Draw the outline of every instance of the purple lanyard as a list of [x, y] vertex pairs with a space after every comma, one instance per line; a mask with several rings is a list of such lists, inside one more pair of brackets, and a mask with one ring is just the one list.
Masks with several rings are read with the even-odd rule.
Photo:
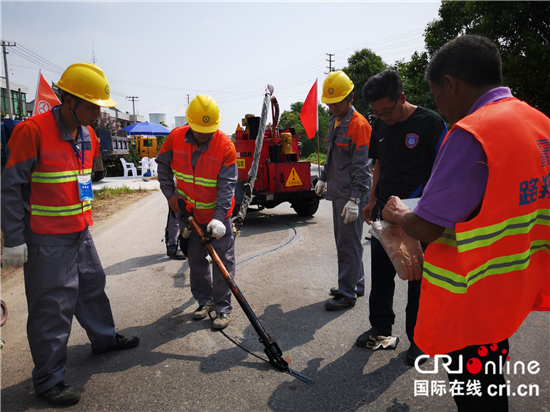
[[73, 149], [79, 160], [81, 160], [82, 168], [82, 170], [84, 170], [85, 150], [85, 148], [83, 136], [81, 127], [79, 125], [79, 129], [81, 140], [81, 145], [82, 149], [80, 153], [79, 152], [73, 140], [70, 141], [71, 145], [72, 145]]

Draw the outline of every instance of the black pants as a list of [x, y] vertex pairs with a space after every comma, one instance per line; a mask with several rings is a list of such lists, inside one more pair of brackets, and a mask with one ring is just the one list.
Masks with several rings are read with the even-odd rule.
[[[453, 398], [457, 406], [459, 412], [508, 412], [508, 398], [504, 390], [499, 397], [499, 385], [506, 384], [503, 373], [499, 373], [499, 365], [504, 365], [509, 354], [509, 344], [507, 339], [496, 344], [496, 348], [490, 344], [484, 345], [473, 345], [448, 354], [452, 358], [451, 371], [457, 371], [460, 367], [460, 360], [459, 356], [462, 355], [462, 374], [448, 374], [450, 384], [454, 381], [463, 388], [462, 394], [456, 394]], [[466, 395], [466, 390], [468, 381], [473, 382], [478, 381], [480, 384], [479, 392], [481, 396], [471, 395]], [[477, 373], [470, 373], [467, 368], [468, 362], [473, 359], [478, 365], [481, 361], [481, 370]], [[493, 368], [486, 369], [486, 364], [491, 361], [496, 367], [496, 373], [493, 373]], [[478, 350], [482, 346], [486, 348]], [[489, 385], [495, 385], [490, 388]]]
[[[395, 314], [393, 310], [393, 301], [395, 286], [395, 281], [396, 271], [390, 259], [383, 248], [381, 244], [376, 238], [372, 237], [371, 242], [371, 290], [369, 300], [369, 319], [371, 326], [377, 329], [381, 335], [390, 337], [395, 318]], [[406, 331], [409, 341], [413, 343], [414, 331], [417, 317], [421, 287], [421, 280], [415, 281], [407, 281], [408, 285], [408, 293], [406, 311]], [[373, 221], [378, 219], [383, 206], [377, 202], [373, 210], [372, 219]], [[421, 243], [423, 250], [425, 250], [429, 244]]]

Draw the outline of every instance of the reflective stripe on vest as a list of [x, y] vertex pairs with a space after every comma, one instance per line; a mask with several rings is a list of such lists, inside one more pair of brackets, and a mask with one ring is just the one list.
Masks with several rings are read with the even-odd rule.
[[79, 214], [91, 209], [91, 201], [85, 201], [76, 205], [54, 207], [50, 206], [44, 206], [33, 204], [31, 207], [31, 215], [50, 216], [69, 216]]
[[63, 140], [53, 112], [48, 112], [43, 114], [34, 116], [28, 120], [36, 123], [40, 130], [40, 151], [38, 165], [31, 175], [30, 218], [31, 229], [34, 233], [53, 235], [80, 232], [93, 224], [91, 201], [80, 201], [77, 177], [81, 174], [89, 176], [92, 172], [93, 158], [98, 142], [92, 129], [88, 126], [91, 142], [91, 149], [86, 152], [84, 169], [70, 142]]
[[[36, 172], [32, 174], [31, 181], [41, 183], [61, 183], [73, 181], [77, 182], [77, 176], [80, 174], [80, 170], [70, 170], [72, 171], [58, 172]], [[92, 169], [84, 169], [83, 174], [92, 174]]]
[[[458, 127], [470, 132], [481, 144], [487, 156], [489, 176], [481, 210], [477, 216], [466, 222], [455, 224], [455, 230], [446, 229], [440, 238], [428, 246], [425, 255], [419, 307], [415, 329], [415, 343], [428, 355], [447, 353], [469, 346], [493, 343], [509, 338], [520, 326], [531, 310], [549, 310], [550, 268], [550, 194], [542, 187], [550, 178], [550, 163], [541, 147], [550, 147], [550, 119], [514, 97], [484, 106], [455, 124], [446, 138]], [[514, 173], [510, 172], [510, 164], [515, 164]]]
[[[218, 130], [209, 142], [207, 151], [201, 152], [194, 170], [192, 166], [192, 158], [197, 145], [186, 143], [185, 136], [189, 129], [189, 125], [172, 130], [173, 144], [172, 170], [177, 182], [176, 190], [194, 210], [194, 216], [199, 224], [208, 224], [214, 218], [214, 210], [217, 204], [216, 200], [218, 183], [217, 178], [222, 166], [227, 146], [233, 142], [222, 132]], [[234, 203], [234, 198], [231, 207], [226, 217], [231, 216]]]

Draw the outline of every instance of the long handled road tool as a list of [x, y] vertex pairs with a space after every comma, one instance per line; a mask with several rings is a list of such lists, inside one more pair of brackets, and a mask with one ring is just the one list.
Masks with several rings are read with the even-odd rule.
[[313, 379], [289, 368], [288, 362], [283, 359], [282, 352], [275, 341], [268, 335], [239, 289], [222, 262], [211, 243], [214, 239], [203, 232], [201, 228], [192, 215], [187, 209], [184, 201], [181, 198], [178, 203], [183, 218], [187, 220], [191, 229], [199, 238], [204, 247], [206, 248], [213, 262], [218, 268], [223, 277], [228, 284], [232, 292], [257, 333], [260, 341], [265, 346], [264, 351], [268, 357], [271, 364], [279, 370], [286, 372], [300, 380], [308, 384], [314, 383]]

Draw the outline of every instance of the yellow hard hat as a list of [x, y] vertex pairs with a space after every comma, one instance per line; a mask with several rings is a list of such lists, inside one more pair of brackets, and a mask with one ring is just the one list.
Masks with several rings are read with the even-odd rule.
[[190, 103], [186, 110], [185, 116], [192, 130], [201, 133], [212, 133], [218, 130], [220, 122], [220, 117], [218, 105], [211, 96], [205, 95], [197, 95]]
[[96, 65], [89, 63], [75, 63], [68, 67], [62, 75], [60, 80], [57, 83], [58, 88], [64, 91], [96, 105], [104, 107], [113, 107], [117, 104], [110, 97], [110, 87], [104, 72]]
[[331, 104], [341, 102], [345, 98], [352, 92], [354, 85], [350, 78], [342, 71], [334, 71], [336, 72], [331, 72], [325, 80], [323, 86], [322, 102], [326, 104]]

